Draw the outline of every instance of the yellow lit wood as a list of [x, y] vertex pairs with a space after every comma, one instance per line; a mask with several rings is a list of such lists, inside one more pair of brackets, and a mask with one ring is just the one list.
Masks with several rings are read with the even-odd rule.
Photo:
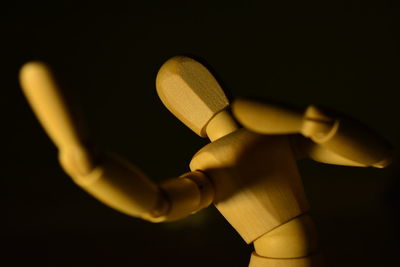
[[223, 110], [215, 115], [207, 125], [206, 127], [206, 131], [208, 138], [212, 141], [214, 141], [231, 133], [235, 131], [239, 128], [238, 126], [229, 113], [225, 110]]
[[36, 115], [45, 129], [47, 133], [58, 147], [75, 146], [81, 146], [84, 133], [82, 133], [81, 129], [78, 127], [77, 118], [73, 117], [71, 112], [49, 68], [43, 62], [31, 62], [24, 65], [20, 72], [20, 82], [24, 93]]
[[215, 198], [214, 202], [217, 208], [228, 221], [238, 232], [246, 242], [250, 243], [274, 228], [307, 211], [308, 205], [289, 142], [286, 136], [266, 136], [257, 134], [241, 129], [215, 141], [201, 149], [193, 158], [190, 164], [191, 170], [203, 170], [210, 178], [215, 187]]
[[313, 254], [305, 257], [288, 259], [272, 258], [262, 257], [253, 252], [251, 256], [249, 267], [322, 267], [326, 266], [321, 254]]
[[203, 137], [207, 136], [205, 128], [210, 120], [219, 112], [227, 107], [229, 103], [224, 93], [216, 80], [210, 72], [200, 63], [190, 58], [181, 56], [177, 56], [170, 59], [162, 65], [157, 75], [156, 82], [157, 93], [164, 104], [175, 116], [196, 133]]
[[[343, 161], [344, 165], [352, 165], [351, 162], [356, 166], [369, 166], [381, 168], [387, 166], [391, 161], [391, 148], [387, 141], [359, 122], [324, 110], [311, 104], [304, 112], [293, 112], [291, 109], [285, 110], [285, 107], [278, 107], [273, 104], [245, 99], [241, 99], [233, 102], [233, 110], [235, 115], [240, 122], [248, 128], [257, 132], [266, 134], [291, 133], [298, 133], [304, 135], [323, 148], [319, 150], [306, 148], [311, 152], [314, 153], [313, 157], [320, 158], [324, 162], [330, 162], [329, 156], [332, 156], [332, 164]], [[327, 149], [330, 153], [325, 153]], [[344, 157], [346, 160], [339, 159]], [[274, 125], [278, 125], [276, 129]]]
[[254, 241], [254, 245], [256, 253], [264, 257], [277, 258], [299, 258], [307, 256], [317, 251], [318, 247], [316, 230], [312, 219], [307, 215], [303, 215], [293, 219], [288, 222], [281, 225], [281, 226], [270, 231]]
[[78, 120], [64, 98], [61, 90], [54, 78], [48, 66], [40, 62], [30, 62], [23, 66], [20, 73], [20, 82], [26, 97], [39, 120], [48, 134], [57, 146], [59, 150], [59, 159], [63, 168], [79, 186], [99, 200], [115, 209], [132, 216], [138, 217], [155, 222], [184, 217], [210, 204], [213, 196], [212, 186], [203, 186], [202, 190], [198, 189], [198, 185], [207, 185], [203, 174], [197, 172], [185, 174], [189, 179], [179, 178], [172, 179], [174, 187], [168, 186], [161, 189], [144, 175], [139, 169], [125, 160], [115, 155], [99, 151], [95, 156], [85, 143], [85, 137], [79, 126]]
[[[84, 147], [85, 135], [78, 122], [78, 118], [74, 117], [64, 98], [60, 89], [56, 83], [54, 78], [49, 68], [43, 62], [31, 62], [24, 65], [20, 72], [20, 80], [21, 86], [26, 97], [39, 120], [49, 136], [60, 150], [60, 159], [64, 164], [71, 165], [70, 169], [74, 169], [73, 172], [81, 174], [88, 174], [93, 167], [92, 159]], [[73, 155], [73, 159], [69, 156], [65, 155]]]
[[161, 68], [157, 76], [156, 85], [159, 96], [168, 109], [179, 119], [200, 136], [207, 137], [212, 141], [193, 156], [189, 166], [192, 171], [156, 185], [136, 167], [120, 157], [103, 152], [93, 155], [86, 145], [86, 137], [65, 100], [48, 67], [40, 62], [27, 63], [21, 70], [20, 79], [23, 90], [37, 117], [50, 137], [60, 150], [60, 162], [64, 169], [79, 186], [104, 203], [124, 213], [154, 222], [170, 221], [182, 218], [214, 203], [216, 207], [247, 243], [254, 242], [255, 251], [251, 256], [250, 267], [324, 267], [321, 256], [316, 253], [318, 247], [315, 228], [307, 212], [309, 207], [294, 157], [306, 156], [321, 162], [342, 165], [384, 167], [390, 163], [390, 148], [385, 141], [365, 127], [353, 121], [327, 112], [315, 106], [310, 106], [303, 111], [265, 102], [250, 100], [236, 100], [233, 105], [233, 114], [247, 129], [239, 129], [229, 111], [229, 102], [216, 80], [201, 63], [186, 57], [174, 57], [167, 61]]

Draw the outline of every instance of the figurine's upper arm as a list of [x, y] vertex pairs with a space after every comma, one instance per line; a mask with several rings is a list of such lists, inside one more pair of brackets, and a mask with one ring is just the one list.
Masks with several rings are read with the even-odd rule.
[[334, 112], [311, 105], [304, 110], [298, 110], [275, 104], [266, 102], [238, 99], [233, 104], [233, 111], [236, 117], [243, 125], [252, 130], [260, 133], [269, 134], [301, 134], [304, 138], [300, 138], [294, 142], [297, 153], [307, 155], [318, 161], [335, 164], [357, 166], [369, 166], [382, 168], [390, 164], [391, 160], [391, 146], [386, 140], [364, 125], [357, 121]]

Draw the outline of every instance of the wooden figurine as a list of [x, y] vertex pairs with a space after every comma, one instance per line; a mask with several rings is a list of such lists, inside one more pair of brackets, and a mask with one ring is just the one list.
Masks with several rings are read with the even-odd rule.
[[[156, 81], [157, 92], [165, 105], [175, 116], [200, 136], [209, 138], [211, 142], [195, 154], [190, 163], [190, 172], [156, 185], [137, 168], [118, 156], [103, 152], [94, 152], [88, 144], [88, 139], [78, 126], [78, 119], [67, 104], [48, 67], [40, 62], [31, 62], [23, 66], [20, 75], [21, 86], [36, 115], [46, 131], [59, 150], [59, 159], [62, 166], [77, 184], [100, 201], [124, 213], [153, 222], [159, 222], [177, 220], [206, 207], [213, 203], [248, 244], [253, 243], [255, 248], [250, 260], [250, 267], [294, 267], [323, 266], [317, 243], [316, 232], [312, 219], [307, 214], [309, 207], [296, 164], [298, 158], [309, 157], [317, 161], [338, 165], [384, 167], [390, 163], [390, 146], [381, 138], [359, 123], [316, 106], [310, 106], [302, 111], [271, 103], [241, 99], [234, 101], [232, 107], [234, 118], [230, 113], [228, 100], [216, 80], [204, 66], [189, 57], [172, 57], [159, 70]], [[246, 127], [241, 129], [236, 120]]]

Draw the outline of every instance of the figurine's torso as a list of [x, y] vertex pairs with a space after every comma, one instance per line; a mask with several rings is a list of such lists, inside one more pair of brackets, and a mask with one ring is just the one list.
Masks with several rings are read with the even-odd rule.
[[207, 145], [194, 155], [190, 165], [192, 171], [199, 170], [203, 171], [208, 175], [215, 187], [215, 197], [214, 204], [222, 214], [244, 239], [248, 244], [260, 236], [285, 222], [307, 211], [308, 205], [304, 192], [288, 137], [283, 135], [269, 136], [255, 134], [244, 129], [241, 129]]

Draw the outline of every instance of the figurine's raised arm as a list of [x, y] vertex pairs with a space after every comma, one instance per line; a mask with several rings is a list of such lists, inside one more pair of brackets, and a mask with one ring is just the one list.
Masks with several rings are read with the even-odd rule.
[[42, 125], [59, 150], [59, 159], [62, 166], [78, 185], [102, 202], [124, 213], [151, 221], [156, 222], [181, 218], [209, 205], [213, 199], [214, 193], [212, 185], [203, 173], [195, 171], [185, 174], [178, 178], [168, 180], [159, 186], [155, 184], [150, 180], [138, 169], [126, 161], [114, 155], [107, 153], [95, 153], [88, 145], [87, 136], [78, 122], [80, 120], [65, 100], [50, 70], [43, 62], [30, 62], [23, 66], [20, 73], [20, 82], [26, 97]]
[[291, 139], [294, 150], [299, 157], [307, 156], [317, 161], [333, 164], [355, 166], [370, 166], [380, 168], [386, 167], [391, 161], [391, 147], [387, 141], [370, 129], [357, 121], [321, 108], [311, 105], [304, 110], [293, 109], [278, 104], [246, 99], [238, 99], [232, 104], [233, 108], [233, 112], [238, 120], [246, 127], [256, 132], [267, 134], [294, 134], [298, 133], [303, 135], [293, 135]]
[[215, 78], [201, 63], [187, 57], [180, 56], [169, 59], [160, 69], [156, 81], [157, 92], [165, 106], [179, 119], [197, 134], [213, 141], [195, 154], [190, 163], [191, 172], [157, 185], [150, 180], [138, 169], [124, 160], [108, 153], [94, 152], [71, 107], [67, 104], [48, 67], [41, 62], [30, 62], [22, 68], [20, 78], [24, 92], [34, 111], [48, 134], [59, 149], [61, 165], [77, 184], [102, 202], [127, 214], [155, 222], [178, 219], [214, 203], [216, 207], [248, 244], [253, 243], [255, 248], [250, 261], [250, 267], [281, 266], [290, 267], [323, 266], [318, 248], [315, 226], [308, 214], [309, 207], [295, 161], [296, 156], [308, 156], [315, 160], [327, 163], [357, 166], [384, 167], [390, 163], [390, 147], [386, 141], [358, 122], [314, 106], [310, 106], [304, 110], [298, 110], [271, 103], [248, 100], [236, 100], [233, 104], [233, 112], [237, 120], [252, 131], [276, 136], [260, 135], [239, 127], [229, 112], [229, 102]]

